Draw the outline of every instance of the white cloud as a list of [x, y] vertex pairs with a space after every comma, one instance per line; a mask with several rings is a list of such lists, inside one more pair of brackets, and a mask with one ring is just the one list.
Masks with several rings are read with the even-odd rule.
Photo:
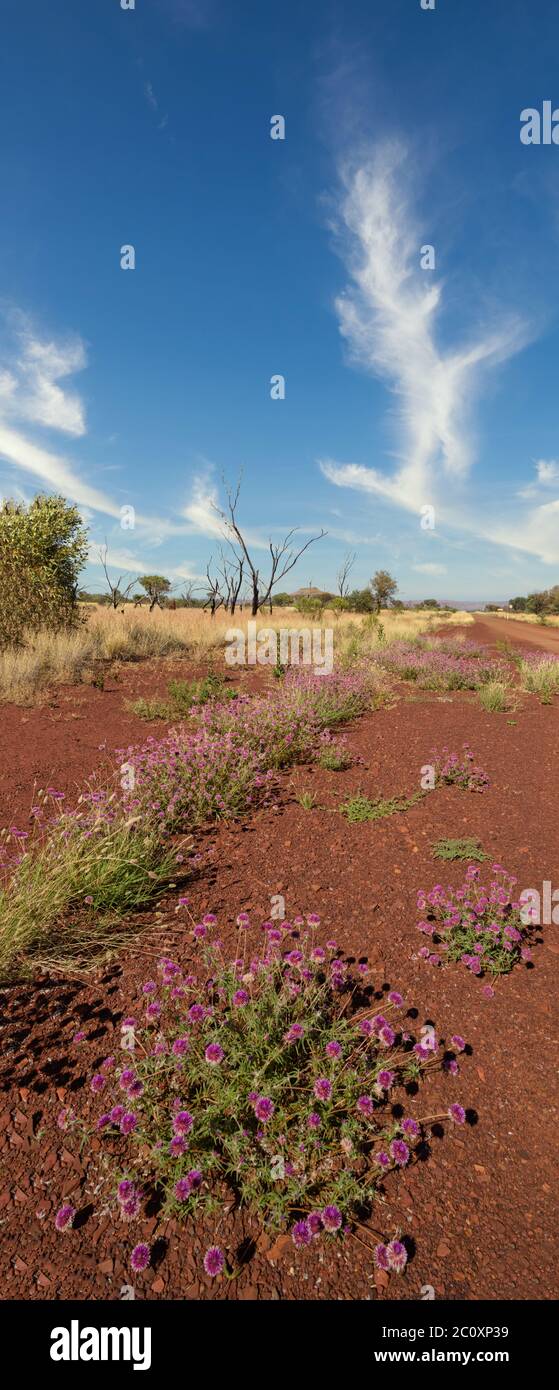
[[447, 568], [444, 564], [440, 564], [435, 562], [425, 562], [412, 565], [412, 569], [415, 571], [432, 575], [442, 575], [447, 573]]
[[393, 476], [368, 468], [369, 489], [415, 511], [426, 501], [432, 501], [433, 483], [441, 477], [462, 478], [470, 468], [472, 452], [467, 427], [467, 415], [481, 365], [501, 362], [518, 350], [527, 333], [518, 320], [511, 319], [468, 345], [444, 352], [436, 345], [435, 327], [442, 300], [442, 284], [419, 266], [420, 234], [407, 203], [405, 184], [408, 174], [405, 149], [395, 141], [382, 146], [370, 164], [343, 171], [345, 193], [340, 210], [344, 231], [345, 258], [350, 269], [351, 283], [335, 303], [341, 330], [354, 360], [385, 380], [396, 397], [402, 440], [402, 464]]
[[52, 490], [63, 494], [78, 503], [90, 507], [97, 512], [116, 517], [120, 515], [120, 509], [117, 503], [76, 475], [68, 461], [56, 454], [34, 443], [21, 433], [4, 427], [0, 417], [0, 457], [9, 463], [38, 478]]
[[216, 487], [211, 483], [207, 474], [196, 476], [193, 481], [191, 501], [183, 508], [182, 513], [190, 524], [193, 530], [211, 538], [219, 538], [222, 542], [227, 535], [224, 523], [215, 510], [218, 505], [218, 492]]
[[[465, 502], [464, 488], [474, 457], [469, 418], [485, 369], [504, 362], [528, 343], [529, 327], [513, 314], [490, 326], [475, 342], [442, 351], [435, 333], [443, 302], [443, 284], [418, 265], [422, 238], [409, 206], [406, 189], [409, 173], [405, 148], [394, 142], [383, 145], [370, 162], [343, 171], [344, 192], [339, 209], [343, 253], [352, 280], [335, 304], [341, 330], [353, 361], [386, 382], [395, 399], [399, 436], [399, 464], [392, 474], [358, 463], [326, 458], [317, 460], [325, 477], [337, 487], [347, 487], [381, 497], [398, 507], [418, 514], [423, 504], [435, 505], [438, 527], [443, 523], [493, 542], [531, 552], [550, 564], [559, 558], [556, 502], [504, 521], [502, 505], [493, 516], [487, 505], [477, 511], [474, 504]], [[538, 482], [547, 486], [557, 482], [559, 470], [554, 461], [537, 462]]]
[[57, 344], [54, 340], [43, 340], [34, 334], [27, 321], [20, 316], [17, 334], [17, 356], [8, 369], [0, 372], [0, 398], [3, 416], [36, 424], [79, 437], [86, 433], [83, 404], [79, 396], [63, 388], [60, 384], [63, 380], [86, 366], [86, 354], [83, 342], [78, 337]]
[[543, 486], [552, 485], [559, 482], [559, 463], [554, 460], [550, 461], [538, 460], [535, 465], [539, 483]]

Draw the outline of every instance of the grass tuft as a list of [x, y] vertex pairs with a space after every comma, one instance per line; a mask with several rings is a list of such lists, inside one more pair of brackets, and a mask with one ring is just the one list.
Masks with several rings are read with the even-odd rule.
[[443, 860], [464, 860], [470, 862], [482, 862], [489, 857], [481, 848], [479, 840], [472, 838], [453, 839], [449, 838], [440, 840], [433, 845], [433, 856]]

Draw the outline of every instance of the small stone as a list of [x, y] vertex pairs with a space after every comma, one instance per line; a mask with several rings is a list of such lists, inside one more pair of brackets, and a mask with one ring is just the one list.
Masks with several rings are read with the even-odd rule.
[[445, 1258], [451, 1253], [449, 1248], [442, 1240], [437, 1247], [436, 1252], [437, 1257], [441, 1258]]

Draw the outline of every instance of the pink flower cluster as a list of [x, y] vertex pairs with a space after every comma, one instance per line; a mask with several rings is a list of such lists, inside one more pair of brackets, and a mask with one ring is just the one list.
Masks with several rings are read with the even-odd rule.
[[453, 642], [449, 639], [442, 640], [418, 638], [414, 641], [399, 640], [374, 655], [374, 660], [386, 669], [405, 680], [415, 681], [421, 688], [437, 690], [477, 689], [490, 680], [499, 678], [503, 673], [503, 663], [482, 655], [481, 649], [474, 644]]
[[417, 954], [433, 965], [440, 965], [444, 959], [459, 960], [475, 975], [508, 973], [519, 960], [530, 962], [531, 952], [527, 943], [531, 929], [522, 920], [522, 905], [514, 896], [514, 886], [518, 880], [496, 862], [492, 866], [493, 878], [487, 886], [479, 882], [480, 870], [474, 865], [468, 865], [463, 883], [457, 890], [437, 883], [428, 893], [420, 889], [417, 896], [417, 908], [422, 915], [417, 925], [419, 931], [438, 945], [439, 951], [433, 951], [433, 946], [422, 946]]

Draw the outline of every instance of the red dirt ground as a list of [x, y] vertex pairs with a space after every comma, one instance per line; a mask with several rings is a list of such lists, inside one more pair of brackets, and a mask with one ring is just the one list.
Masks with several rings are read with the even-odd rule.
[[[538, 933], [533, 968], [520, 967], [497, 983], [493, 999], [483, 997], [482, 984], [459, 964], [436, 970], [417, 959], [415, 891], [439, 881], [458, 884], [465, 866], [433, 860], [430, 845], [443, 836], [478, 836], [487, 852], [518, 877], [518, 888], [559, 884], [559, 831], [554, 776], [559, 748], [557, 705], [541, 706], [533, 696], [521, 695], [512, 715], [486, 715], [473, 695], [459, 693], [438, 697], [402, 688], [395, 704], [357, 720], [343, 735], [358, 762], [341, 774], [306, 766], [283, 776], [277, 805], [197, 836], [201, 862], [188, 890], [195, 918], [207, 909], [218, 913], [222, 938], [233, 939], [236, 912], [249, 909], [255, 928], [270, 914], [270, 895], [283, 894], [288, 918], [306, 910], [320, 913], [323, 940], [334, 935], [345, 952], [368, 956], [376, 989], [389, 982], [444, 1039], [457, 1030], [471, 1044], [457, 1077], [436, 1075], [427, 1081], [409, 1112], [432, 1113], [455, 1099], [475, 1114], [475, 1122], [432, 1141], [430, 1158], [386, 1179], [384, 1201], [376, 1208], [374, 1225], [391, 1235], [398, 1227], [414, 1244], [405, 1278], [373, 1273], [370, 1254], [351, 1237], [296, 1254], [288, 1237], [272, 1245], [234, 1212], [222, 1214], [217, 1241], [234, 1249], [255, 1237], [238, 1280], [210, 1282], [202, 1271], [202, 1253], [215, 1236], [215, 1227], [158, 1225], [155, 1217], [119, 1228], [95, 1203], [96, 1164], [80, 1159], [75, 1141], [55, 1127], [61, 1105], [89, 1106], [88, 1076], [113, 1047], [121, 1018], [133, 1008], [139, 985], [162, 952], [186, 962], [193, 949], [175, 910], [176, 892], [161, 904], [161, 915], [143, 914], [148, 930], [123, 956], [85, 983], [49, 977], [3, 991], [0, 1086], [0, 1261], [6, 1298], [119, 1298], [122, 1284], [135, 1284], [137, 1298], [206, 1299], [419, 1299], [426, 1283], [445, 1299], [550, 1299], [557, 1296], [556, 1168], [553, 1138], [557, 1128], [556, 1033], [557, 930], [551, 924]], [[72, 788], [98, 765], [100, 742], [110, 749], [166, 726], [145, 724], [122, 710], [122, 687], [58, 692], [58, 710], [3, 710], [1, 737], [16, 736], [17, 771], [3, 769], [10, 814], [30, 803], [33, 780]], [[358, 788], [372, 795], [414, 791], [434, 745], [458, 751], [467, 740], [492, 782], [483, 796], [445, 786], [402, 814], [371, 824], [349, 824], [335, 808]], [[542, 648], [553, 638], [547, 629], [486, 618], [466, 630], [467, 639], [507, 640], [523, 647], [536, 632]], [[145, 665], [126, 672], [126, 696], [163, 689], [167, 680]], [[127, 1264], [130, 1246], [141, 1239], [156, 1241], [154, 1267], [133, 1277]], [[77, 1227], [65, 1237], [54, 1232], [53, 1218], [61, 1198], [70, 1196], [80, 1213]], [[315, 791], [318, 805], [308, 812], [294, 799], [298, 787]], [[71, 1041], [78, 1026], [88, 1037], [78, 1049]]]

